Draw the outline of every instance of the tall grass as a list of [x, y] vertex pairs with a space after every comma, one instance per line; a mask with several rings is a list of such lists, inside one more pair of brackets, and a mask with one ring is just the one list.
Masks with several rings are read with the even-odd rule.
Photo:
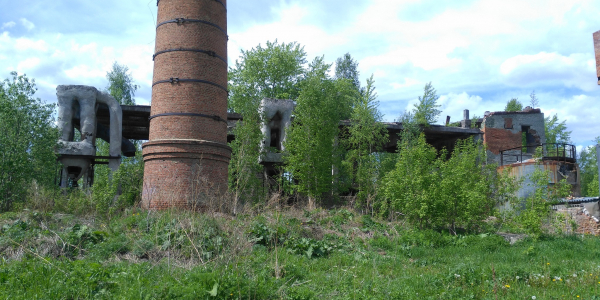
[[264, 210], [245, 210], [234, 217], [221, 213], [172, 210], [157, 212], [127, 208], [106, 218], [81, 210], [89, 205], [84, 195], [79, 195], [81, 206], [57, 206], [60, 197], [76, 197], [59, 194], [50, 210], [30, 209], [0, 215], [0, 246], [2, 260], [0, 264], [0, 297], [15, 299], [88, 299], [317, 299], [321, 298], [342, 299], [522, 299], [544, 299], [563, 298], [596, 299], [600, 285], [600, 240], [593, 236], [568, 235], [542, 236], [538, 239], [526, 239], [511, 245], [488, 228], [490, 232], [477, 235], [451, 235], [433, 230], [419, 230], [401, 222], [384, 222], [359, 213], [349, 208], [306, 211], [300, 207], [284, 207], [281, 203]]

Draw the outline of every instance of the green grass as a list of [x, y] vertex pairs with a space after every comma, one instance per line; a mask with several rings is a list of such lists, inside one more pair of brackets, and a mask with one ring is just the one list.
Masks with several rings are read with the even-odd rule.
[[534, 299], [600, 299], [600, 238], [591, 236], [543, 236], [537, 240], [526, 239], [512, 246], [495, 234], [452, 236], [441, 232], [416, 230], [399, 223], [388, 223], [346, 210], [319, 210], [308, 212], [293, 209], [282, 212], [266, 212], [256, 215], [243, 215], [235, 218], [174, 211], [149, 212], [132, 209], [108, 220], [79, 215], [23, 211], [0, 214], [0, 245], [2, 260], [0, 267], [0, 298], [21, 299], [396, 299]]

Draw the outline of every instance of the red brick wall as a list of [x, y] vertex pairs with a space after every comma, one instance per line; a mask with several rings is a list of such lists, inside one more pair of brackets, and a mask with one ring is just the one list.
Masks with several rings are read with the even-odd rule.
[[512, 133], [511, 130], [504, 129], [490, 128], [484, 128], [483, 130], [484, 142], [487, 146], [489, 151], [495, 154], [499, 154], [501, 150], [504, 150], [518, 147], [522, 145], [522, 136], [521, 132], [516, 133]]
[[[178, 83], [158, 83], [153, 85], [149, 142], [143, 145], [143, 154], [145, 166], [142, 206], [149, 209], [163, 209], [171, 207], [189, 207], [194, 205], [200, 195], [205, 195], [206, 189], [221, 190], [227, 187], [227, 169], [232, 150], [226, 144], [227, 122], [199, 116], [179, 115], [156, 115], [174, 113], [190, 113], [217, 116], [223, 120], [227, 119], [227, 92], [220, 87], [202, 82], [180, 82]], [[227, 64], [222, 59], [201, 52], [189, 51], [174, 51], [157, 54], [154, 59], [154, 69], [153, 82], [174, 78], [203, 80], [212, 82], [223, 87], [227, 87]], [[156, 34], [156, 52], [172, 49], [194, 49], [214, 52], [222, 58], [227, 58], [227, 37], [226, 33], [211, 25], [199, 22], [185, 22], [180, 24], [176, 23], [168, 23], [158, 26]], [[215, 0], [160, 0], [158, 7], [157, 24], [177, 18], [202, 20], [213, 23], [227, 31], [226, 8]]]

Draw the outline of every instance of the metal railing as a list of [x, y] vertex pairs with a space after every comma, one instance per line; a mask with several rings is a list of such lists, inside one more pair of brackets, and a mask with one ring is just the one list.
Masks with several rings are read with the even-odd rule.
[[[503, 166], [505, 161], [512, 161], [509, 163], [518, 162], [523, 162], [523, 156], [528, 159], [533, 157], [538, 147], [542, 147], [543, 150], [542, 159], [547, 160], [551, 160], [575, 162], [576, 158], [576, 148], [573, 144], [559, 143], [544, 143], [542, 144], [522, 146], [503, 150], [500, 151], [500, 166]], [[514, 157], [515, 161], [504, 159]], [[518, 149], [520, 153], [513, 153], [517, 151]]]

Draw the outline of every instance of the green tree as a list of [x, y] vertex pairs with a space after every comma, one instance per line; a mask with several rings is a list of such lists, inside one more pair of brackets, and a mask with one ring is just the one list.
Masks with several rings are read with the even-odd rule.
[[349, 136], [347, 140], [349, 150], [347, 156], [346, 163], [352, 171], [351, 174], [355, 174], [354, 182], [358, 191], [357, 195], [359, 203], [363, 203], [369, 206], [372, 199], [376, 193], [381, 161], [376, 152], [381, 151], [382, 146], [388, 140], [388, 134], [384, 124], [381, 122], [382, 116], [378, 109], [377, 93], [375, 91], [373, 75], [367, 81], [367, 85], [362, 95], [358, 98], [352, 112], [351, 119], [351, 125], [349, 128]]
[[288, 131], [285, 143], [286, 152], [284, 158], [289, 172], [297, 183], [296, 187], [298, 191], [307, 195], [309, 199], [309, 208], [314, 208], [317, 200], [323, 193], [331, 190], [333, 178], [332, 173], [332, 167], [337, 149], [335, 140], [339, 132], [339, 123], [343, 115], [348, 115], [349, 104], [355, 96], [355, 90], [348, 80], [332, 80], [327, 74], [330, 65], [324, 63], [322, 57], [317, 57], [311, 64], [302, 85], [300, 94], [297, 100], [297, 106], [294, 112], [295, 118]]
[[383, 199], [374, 205], [382, 216], [388, 217], [393, 216], [397, 213], [403, 214], [412, 223], [419, 224], [421, 227], [426, 226], [435, 207], [433, 200], [437, 199], [432, 197], [437, 191], [437, 185], [439, 181], [439, 177], [437, 165], [437, 151], [431, 146], [426, 143], [424, 134], [421, 134], [414, 140], [404, 138], [398, 143], [399, 152], [395, 167], [383, 178], [382, 187]]
[[532, 91], [530, 95], [530, 107], [533, 108], [539, 107], [539, 101], [537, 97], [536, 96], [535, 91]]
[[[135, 140], [136, 154], [134, 157], [123, 157], [118, 172], [112, 174], [107, 165], [97, 165], [94, 170], [94, 185], [92, 188], [92, 193], [99, 213], [103, 214], [107, 214], [132, 205], [140, 201], [143, 182], [144, 166], [141, 150], [141, 143]], [[127, 66], [114, 62], [111, 71], [107, 72], [106, 77], [108, 84], [106, 91], [118, 101], [121, 105], [135, 105], [135, 92], [138, 87], [134, 82], [131, 74]], [[109, 155], [109, 145], [105, 140], [97, 139], [96, 141], [97, 155], [104, 156]]]
[[377, 200], [375, 207], [380, 215], [390, 217], [397, 214], [405, 216], [407, 220], [424, 228], [446, 228], [455, 235], [458, 227], [474, 230], [480, 228], [486, 218], [494, 213], [495, 204], [502, 200], [510, 199], [515, 190], [514, 180], [509, 177], [508, 173], [496, 174], [496, 165], [482, 165], [485, 160], [485, 150], [480, 143], [476, 143], [471, 139], [459, 140], [449, 158], [445, 149], [438, 153], [436, 149], [426, 143], [424, 134], [420, 133], [416, 138], [405, 134], [399, 144], [399, 152], [394, 169], [385, 175], [381, 183], [382, 197]]
[[355, 87], [357, 91], [362, 91], [360, 84], [358, 67], [358, 63], [353, 59], [349, 53], [347, 53], [340, 57], [336, 60], [335, 69], [335, 79], [345, 79], [350, 80]]
[[260, 144], [264, 138], [261, 129], [263, 118], [259, 113], [260, 103], [263, 98], [297, 99], [300, 89], [300, 85], [305, 75], [306, 52], [298, 43], [280, 44], [276, 42], [266, 42], [266, 48], [260, 45], [247, 51], [242, 51], [240, 58], [236, 60], [235, 67], [229, 69], [229, 90], [228, 107], [230, 111], [241, 113], [244, 122], [239, 122], [234, 129], [235, 139], [230, 145], [233, 151], [229, 167], [229, 186], [234, 195], [235, 207], [239, 201], [243, 200], [242, 196], [247, 199], [257, 199], [262, 189], [257, 175], [262, 169], [260, 162], [261, 149]]
[[[236, 60], [235, 67], [229, 69], [229, 81], [230, 95], [228, 103], [229, 109], [237, 112], [245, 106], [249, 98], [259, 102], [264, 98], [287, 99], [294, 99], [298, 97], [300, 87], [299, 83], [303, 80], [305, 71], [304, 66], [306, 63], [306, 54], [303, 47], [294, 42], [288, 44], [268, 41], [265, 48], [260, 45], [247, 51], [242, 50], [240, 59]], [[237, 103], [240, 101], [244, 103]]]
[[438, 117], [441, 111], [437, 109], [441, 106], [436, 103], [439, 98], [436, 92], [431, 83], [431, 81], [424, 86], [424, 92], [423, 96], [418, 96], [419, 103], [415, 104], [414, 109], [414, 119], [418, 125], [428, 125], [432, 124], [436, 122]]
[[[596, 149], [595, 145], [591, 145], [593, 146], [586, 147], [582, 149], [577, 160], [579, 167], [581, 190], [582, 195], [591, 197], [599, 195], [599, 187], [597, 162]], [[594, 141], [596, 144], [600, 143], [600, 137], [596, 137]]]
[[546, 143], [571, 143], [571, 131], [567, 131], [566, 121], [559, 122], [557, 115], [550, 116], [545, 118], [544, 123], [545, 127]]
[[512, 98], [512, 99], [508, 101], [506, 106], [505, 109], [506, 112], [516, 112], [521, 111], [523, 110], [523, 106], [521, 102], [516, 98]]
[[11, 209], [13, 203], [24, 201], [29, 187], [35, 181], [42, 187], [52, 186], [56, 170], [56, 158], [54, 150], [58, 136], [58, 132], [54, 125], [53, 112], [55, 105], [43, 103], [39, 98], [33, 98], [36, 91], [35, 80], [27, 78], [26, 75], [19, 75], [15, 72], [10, 72], [12, 78], [0, 82], [0, 133], [0, 184], [0, 211], [6, 211]]
[[135, 100], [134, 98], [135, 92], [138, 88], [138, 85], [134, 84], [133, 79], [128, 67], [124, 65], [121, 65], [114, 61], [111, 71], [108, 72], [106, 76], [108, 80], [107, 92], [113, 96], [120, 104], [125, 105], [135, 105]]

